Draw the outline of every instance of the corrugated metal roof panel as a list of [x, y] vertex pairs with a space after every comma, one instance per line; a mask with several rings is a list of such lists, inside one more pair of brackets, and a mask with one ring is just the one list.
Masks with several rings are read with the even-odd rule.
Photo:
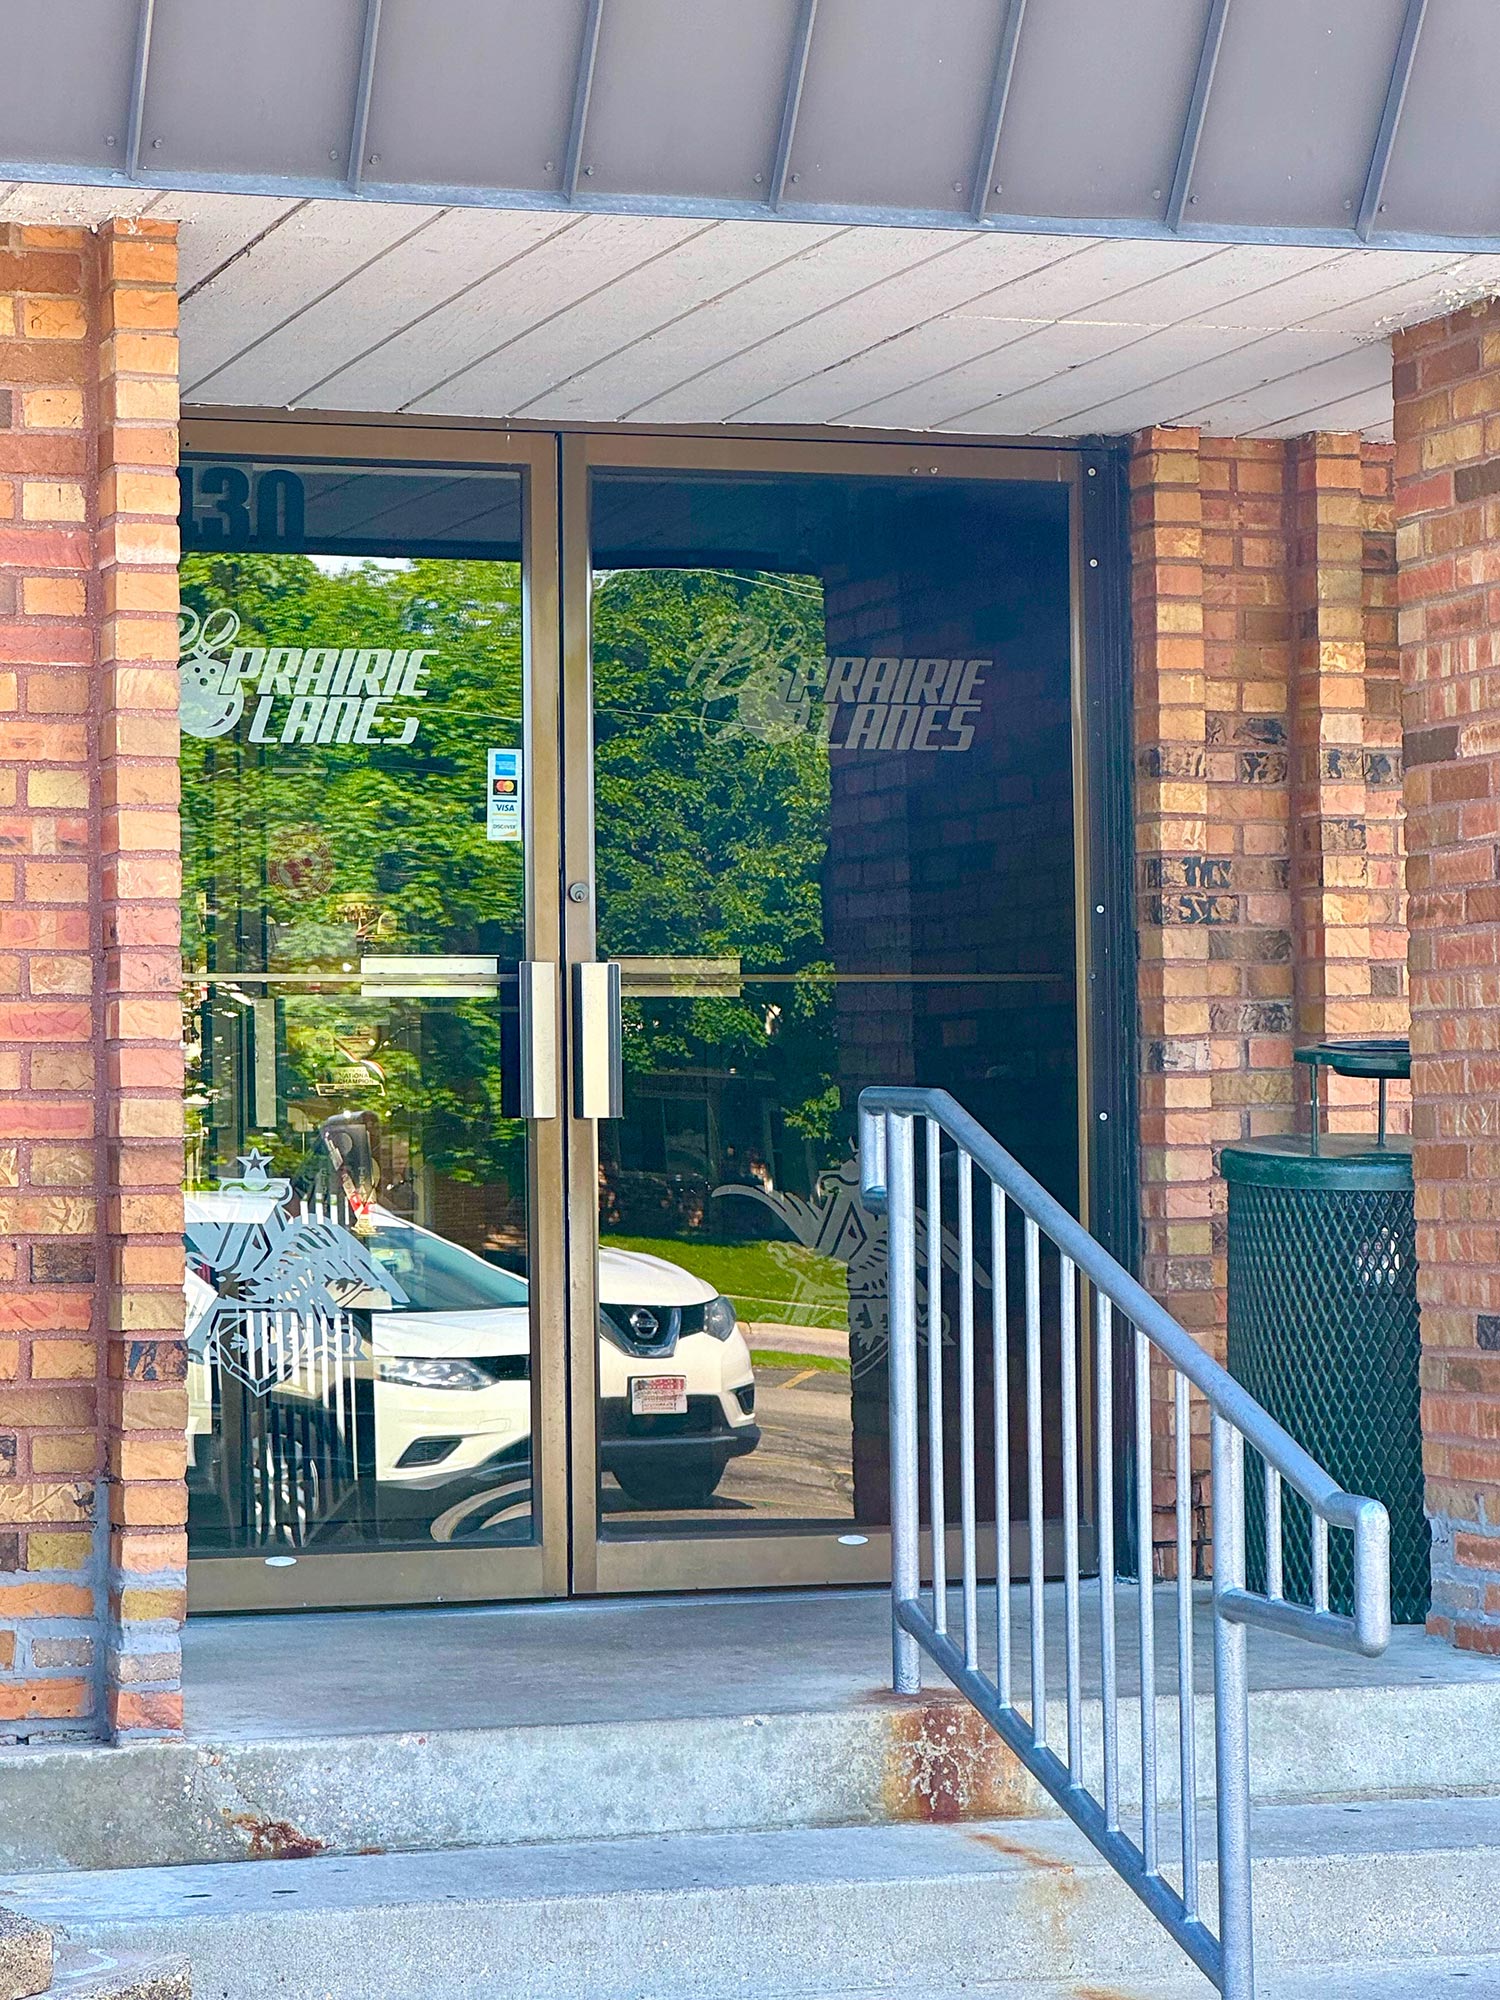
[[562, 186], [566, 135], [586, 14], [585, 0], [442, 0], [416, 5], [387, 2], [380, 12], [362, 176], [368, 189], [384, 183], [489, 189], [512, 186], [557, 194]]
[[987, 207], [998, 212], [1163, 220], [1208, 15], [1210, 0], [1131, 0], [1131, 5], [1101, 10], [1094, 0], [1049, 0], [1026, 9]]
[[765, 200], [773, 143], [784, 100], [788, 48], [793, 44], [798, 0], [701, 0], [685, 13], [678, 0], [630, 0], [628, 7], [604, 7], [580, 164], [580, 181], [592, 191], [670, 198], [673, 194], [757, 201]]
[[[351, 105], [355, 98], [361, 43], [360, 12], [342, 3], [309, 5], [307, 0], [255, 0], [254, 6], [203, 6], [200, 0], [156, 0], [141, 126], [141, 164], [144, 177], [193, 171], [210, 159], [218, 173], [245, 175], [265, 171], [268, 143], [274, 142], [281, 173], [294, 177], [342, 175], [347, 171]], [[74, 54], [68, 75], [93, 65]]]
[[[137, 28], [133, 10], [114, 0], [77, 0], [65, 9], [52, 0], [9, 0], [4, 16], [4, 60], [0, 60], [0, 156], [77, 169], [79, 179], [120, 169], [125, 159], [131, 78]], [[80, 48], [90, 52], [87, 63], [79, 63]]]
[[1500, 245], [1500, 160], [1492, 141], [1500, 72], [1498, 0], [911, 0], [339, 0], [259, 0], [240, 6], [171, 0], [8, 0], [0, 84], [0, 179], [405, 202], [952, 227], [1357, 245], [1364, 239], [1484, 250]]
[[1429, 0], [1384, 190], [1385, 212], [1376, 217], [1376, 230], [1417, 231], [1432, 227], [1429, 218], [1439, 214], [1454, 233], [1492, 238], [1500, 237], [1500, 145], [1497, 141], [1497, 108], [1500, 104], [1500, 7], [1495, 0]]
[[1349, 227], [1357, 214], [1404, 17], [1406, 0], [1256, 0], [1230, 8], [1189, 195], [1193, 210], [1229, 224], [1319, 228]]

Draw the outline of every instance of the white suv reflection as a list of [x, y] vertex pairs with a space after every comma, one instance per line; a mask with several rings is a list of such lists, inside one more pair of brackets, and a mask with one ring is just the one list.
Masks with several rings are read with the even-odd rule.
[[[357, 1241], [389, 1283], [388, 1290], [354, 1292], [342, 1303], [368, 1316], [368, 1339], [324, 1365], [271, 1365], [264, 1393], [284, 1407], [323, 1404], [352, 1426], [355, 1400], [350, 1381], [372, 1385], [374, 1478], [403, 1513], [421, 1515], [441, 1539], [477, 1526], [484, 1498], [500, 1502], [507, 1477], [529, 1486], [532, 1415], [529, 1291], [526, 1280], [389, 1211], [374, 1207]], [[600, 1251], [599, 1462], [638, 1506], [699, 1507], [709, 1500], [730, 1461], [758, 1445], [753, 1370], [733, 1304], [679, 1265], [646, 1254], [607, 1248]], [[204, 1254], [228, 1212], [251, 1221], [257, 1196], [190, 1194], [186, 1201], [190, 1438], [197, 1458], [214, 1451], [209, 1327], [223, 1282]], [[339, 1402], [341, 1375], [347, 1389], [348, 1413]], [[280, 1336], [292, 1353], [296, 1334]]]

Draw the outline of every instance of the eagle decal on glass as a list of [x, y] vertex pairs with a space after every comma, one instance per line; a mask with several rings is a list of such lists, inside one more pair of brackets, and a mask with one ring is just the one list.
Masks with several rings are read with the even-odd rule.
[[302, 1204], [298, 1213], [291, 1211], [292, 1183], [269, 1175], [270, 1156], [254, 1148], [240, 1159], [241, 1177], [220, 1179], [218, 1192], [231, 1198], [223, 1215], [189, 1221], [189, 1244], [215, 1294], [189, 1333], [193, 1349], [260, 1395], [319, 1356], [347, 1358], [357, 1351], [360, 1337], [349, 1316], [349, 1306], [373, 1293], [400, 1306], [407, 1296], [347, 1226]]
[[[845, 1265], [847, 1273], [852, 1376], [857, 1379], [884, 1363], [889, 1340], [887, 1281], [887, 1228], [885, 1216], [872, 1216], [860, 1198], [860, 1162], [853, 1158], [818, 1176], [814, 1197], [810, 1201], [790, 1192], [770, 1191], [760, 1186], [730, 1182], [713, 1189], [713, 1198], [740, 1196], [762, 1203], [779, 1217], [798, 1242]], [[919, 1340], [926, 1340], [928, 1312], [926, 1219], [919, 1213], [916, 1226], [918, 1252], [917, 1303]], [[956, 1233], [944, 1226], [939, 1237], [943, 1268], [957, 1272], [959, 1247]], [[976, 1263], [975, 1281], [981, 1291], [990, 1289], [989, 1273]], [[948, 1345], [951, 1335], [944, 1313], [939, 1336]]]

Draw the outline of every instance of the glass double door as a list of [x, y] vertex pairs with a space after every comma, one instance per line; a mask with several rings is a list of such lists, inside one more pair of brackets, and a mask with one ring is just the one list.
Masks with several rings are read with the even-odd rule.
[[[192, 1595], [196, 1608], [431, 1601], [877, 1579], [886, 1566], [884, 1239], [858, 1201], [853, 1139], [858, 1089], [877, 1080], [946, 1084], [1070, 1203], [1080, 1186], [1069, 458], [948, 449], [917, 466], [905, 450], [337, 428], [250, 422], [190, 425], [183, 471], [184, 1024], [189, 1056], [185, 1209]], [[941, 1298], [926, 1310], [934, 1339], [949, 1339]]]

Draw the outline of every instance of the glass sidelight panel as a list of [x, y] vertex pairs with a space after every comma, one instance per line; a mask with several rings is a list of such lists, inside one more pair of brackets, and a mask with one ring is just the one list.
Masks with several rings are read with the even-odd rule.
[[[621, 965], [624, 1116], [599, 1124], [599, 1519], [606, 1538], [820, 1528], [857, 1533], [887, 1520], [886, 1317], [882, 1226], [860, 1206], [854, 1140], [858, 1090], [876, 1081], [945, 1085], [1071, 1207], [1080, 1189], [1068, 488], [1015, 482], [598, 468], [591, 487], [597, 953]], [[938, 1189], [949, 1222], [933, 1233], [940, 1265], [956, 1257], [951, 1187]], [[956, 1335], [937, 1287], [923, 1314], [945, 1349]], [[1055, 1475], [1057, 1412], [1046, 1413], [1048, 1477]]]
[[186, 1218], [191, 1554], [295, 1560], [303, 1554], [462, 1543], [504, 1546], [534, 1539], [535, 1323], [528, 1126], [517, 1114], [519, 964], [528, 949], [519, 474], [238, 464], [186, 466], [182, 573], [185, 1030], [189, 1052]]

